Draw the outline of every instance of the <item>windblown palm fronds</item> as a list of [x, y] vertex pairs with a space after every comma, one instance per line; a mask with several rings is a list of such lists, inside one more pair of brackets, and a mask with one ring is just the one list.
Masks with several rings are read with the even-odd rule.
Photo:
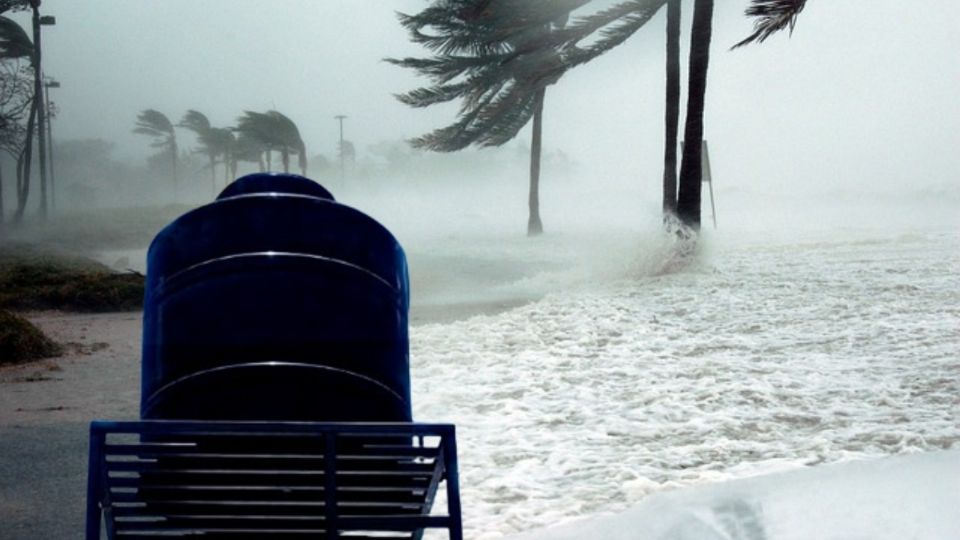
[[244, 152], [249, 152], [252, 146], [260, 147], [260, 152], [280, 151], [282, 157], [285, 173], [289, 168], [289, 157], [291, 153], [298, 155], [298, 163], [304, 175], [306, 171], [306, 154], [305, 145], [294, 122], [288, 117], [277, 111], [273, 110], [264, 113], [246, 111], [238, 120], [238, 124], [235, 129], [240, 133], [240, 139], [244, 140]]
[[792, 33], [799, 15], [805, 7], [806, 0], [752, 0], [751, 4], [745, 11], [746, 16], [756, 18], [754, 25], [754, 32], [745, 39], [736, 44], [731, 48], [737, 48], [754, 42], [761, 43], [774, 34], [787, 28]]
[[160, 154], [168, 154], [171, 161], [171, 171], [174, 188], [174, 198], [177, 198], [177, 170], [178, 152], [175, 128], [166, 115], [154, 109], [144, 109], [138, 116], [133, 132], [153, 137], [152, 147], [161, 149]]
[[194, 132], [199, 136], [207, 134], [211, 128], [211, 125], [208, 118], [203, 114], [195, 110], [188, 110], [178, 125]]
[[412, 41], [422, 44], [435, 54], [429, 58], [386, 59], [390, 63], [415, 70], [429, 78], [434, 84], [395, 96], [402, 102], [413, 107], [424, 107], [460, 99], [461, 104], [457, 122], [412, 140], [412, 146], [446, 152], [460, 150], [472, 144], [483, 146], [499, 146], [513, 138], [533, 116], [536, 91], [556, 81], [552, 66], [560, 61], [550, 36], [564, 24], [571, 11], [585, 4], [587, 0], [450, 0], [436, 2], [416, 15], [399, 15], [401, 24], [408, 30]]
[[175, 137], [174, 126], [164, 114], [154, 109], [145, 109], [138, 116], [134, 133], [147, 135], [158, 139], [151, 145], [154, 147], [162, 147], [168, 145], [170, 137]]
[[189, 109], [177, 126], [188, 129], [194, 132], [201, 147], [198, 151], [207, 155], [210, 161], [211, 177], [214, 193], [216, 189], [216, 173], [215, 169], [218, 157], [222, 157], [224, 168], [228, 168], [230, 148], [234, 138], [232, 133], [229, 129], [212, 127], [207, 117], [198, 111]]
[[567, 70], [593, 59], [621, 43], [653, 17], [667, 0], [628, 0], [588, 15], [571, 18], [572, 12], [589, 4], [590, 0], [449, 0], [437, 2], [416, 15], [399, 15], [401, 23], [409, 32], [412, 41], [423, 45], [435, 54], [429, 58], [386, 59], [390, 63], [413, 69], [429, 78], [434, 84], [395, 96], [402, 102], [414, 107], [423, 107], [459, 99], [461, 103], [457, 121], [453, 124], [412, 140], [413, 146], [439, 151], [456, 151], [472, 144], [480, 146], [498, 146], [512, 139], [533, 117], [537, 92], [558, 81]]
[[0, 59], [25, 58], [32, 58], [34, 51], [33, 43], [23, 28], [14, 21], [4, 16], [0, 16]]

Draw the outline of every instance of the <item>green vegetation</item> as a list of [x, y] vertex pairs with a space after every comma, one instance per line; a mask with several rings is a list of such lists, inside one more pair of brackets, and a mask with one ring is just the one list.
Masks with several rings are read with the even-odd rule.
[[139, 309], [142, 305], [144, 286], [144, 276], [134, 272], [117, 273], [105, 266], [83, 257], [38, 248], [25, 244], [9, 243], [0, 246], [0, 308], [23, 310], [30, 309], [58, 309], [72, 311], [119, 311]]
[[47, 337], [31, 323], [22, 317], [4, 310], [0, 308], [0, 365], [15, 364], [56, 356], [62, 353], [61, 347]]

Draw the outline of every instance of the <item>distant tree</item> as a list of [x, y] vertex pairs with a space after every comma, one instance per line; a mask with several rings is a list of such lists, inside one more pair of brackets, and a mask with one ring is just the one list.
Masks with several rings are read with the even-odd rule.
[[212, 127], [207, 117], [198, 111], [194, 110], [189, 110], [177, 125], [194, 132], [200, 145], [199, 151], [207, 155], [211, 172], [211, 183], [214, 196], [216, 196], [216, 165], [218, 158], [221, 158], [224, 165], [226, 181], [229, 182], [229, 156], [234, 140], [233, 134], [229, 129]]
[[[32, 74], [30, 68], [23, 66], [16, 60], [4, 58], [0, 62], [0, 152], [4, 152], [11, 156], [16, 162], [20, 163], [26, 141], [26, 126], [33, 99]], [[0, 228], [4, 220], [4, 207], [2, 174], [0, 174]], [[16, 185], [18, 202], [21, 197], [23, 180], [18, 173]], [[18, 165], [16, 172], [20, 173], [21, 169]]]
[[237, 134], [232, 145], [229, 159], [230, 165], [231, 177], [236, 178], [239, 162], [252, 162], [258, 164], [258, 169], [261, 173], [267, 170], [263, 158], [264, 154], [267, 150], [266, 146], [250, 132], [241, 131], [237, 128], [233, 128], [230, 135]]
[[145, 109], [138, 116], [134, 133], [150, 136], [154, 139], [150, 147], [160, 149], [160, 155], [167, 155], [170, 160], [175, 200], [178, 192], [178, 180], [177, 173], [178, 151], [175, 128], [165, 114], [153, 109]]
[[[8, 71], [8, 81], [12, 83], [11, 89], [22, 98], [14, 107], [19, 121], [7, 123], [7, 151], [15, 156], [17, 164], [17, 206], [14, 217], [15, 222], [22, 220], [29, 197], [31, 163], [34, 134], [37, 125], [38, 103], [35, 83], [29, 88], [24, 84], [28, 71], [32, 79], [36, 72], [34, 57], [35, 49], [28, 35], [17, 23], [6, 17], [0, 15], [0, 61], [6, 64], [14, 62], [17, 66], [12, 73]], [[0, 6], [0, 12], [11, 9], [15, 11], [25, 9], [30, 6], [25, 2], [8, 2]], [[19, 59], [30, 59], [31, 69], [19, 67]], [[16, 143], [9, 139], [16, 136], [22, 142]], [[29, 111], [24, 120], [20, 115], [25, 110]], [[25, 126], [21, 130], [21, 122], [25, 120]]]
[[540, 235], [543, 229], [539, 209], [539, 186], [543, 108], [546, 86], [557, 82], [560, 72], [553, 67], [561, 63], [560, 51], [550, 45], [552, 34], [560, 34], [572, 10], [585, 4], [587, 0], [538, 0], [460, 1], [438, 0], [416, 15], [399, 15], [401, 23], [409, 32], [412, 41], [423, 45], [435, 54], [429, 58], [386, 59], [391, 63], [415, 70], [431, 79], [432, 85], [396, 96], [401, 102], [417, 108], [460, 99], [461, 106], [457, 122], [410, 141], [414, 147], [444, 152], [456, 151], [471, 146], [499, 146], [511, 140], [533, 118], [530, 162], [528, 236]]
[[295, 123], [289, 118], [276, 110], [272, 110], [265, 113], [246, 111], [238, 120], [236, 130], [249, 141], [257, 143], [267, 155], [267, 168], [270, 168], [270, 155], [272, 151], [280, 151], [284, 172], [289, 172], [289, 160], [290, 154], [297, 154], [298, 162], [302, 174], [306, 176], [307, 162], [305, 145]]
[[0, 59], [6, 60], [11, 59], [27, 58], [28, 59], [32, 58], [34, 50], [33, 44], [28, 35], [19, 24], [5, 16], [0, 16]]
[[224, 185], [228, 184], [235, 178], [236, 169], [231, 167], [233, 160], [232, 156], [235, 150], [236, 138], [233, 132], [230, 128], [213, 128], [212, 135], [212, 141], [215, 147], [220, 148], [223, 161], [224, 175]]

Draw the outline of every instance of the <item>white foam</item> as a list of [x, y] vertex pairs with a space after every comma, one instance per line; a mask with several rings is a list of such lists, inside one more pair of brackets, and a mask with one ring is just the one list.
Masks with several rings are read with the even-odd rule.
[[704, 256], [681, 272], [654, 275], [664, 256], [656, 241], [632, 243], [625, 237], [588, 249], [590, 254], [621, 248], [625, 264], [553, 266], [497, 287], [528, 291], [554, 291], [534, 303], [497, 315], [411, 329], [415, 418], [453, 422], [458, 426], [466, 537], [491, 538], [628, 507], [655, 492], [787, 469], [889, 455], [956, 448], [960, 435], [960, 232], [924, 232], [819, 234], [740, 239], [708, 234]]

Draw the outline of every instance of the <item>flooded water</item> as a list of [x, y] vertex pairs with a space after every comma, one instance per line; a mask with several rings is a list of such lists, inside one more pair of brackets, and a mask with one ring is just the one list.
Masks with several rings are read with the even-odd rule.
[[[556, 291], [533, 303], [499, 314], [413, 328], [411, 336], [415, 418], [457, 423], [467, 538], [490, 538], [626, 507], [653, 492], [784, 469], [893, 454], [957, 448], [960, 433], [960, 230], [928, 230], [913, 232], [843, 232], [735, 237], [707, 233], [700, 259], [682, 271], [656, 275], [667, 253], [652, 240], [620, 266], [548, 268], [492, 290]], [[620, 238], [622, 253], [643, 244]]]

